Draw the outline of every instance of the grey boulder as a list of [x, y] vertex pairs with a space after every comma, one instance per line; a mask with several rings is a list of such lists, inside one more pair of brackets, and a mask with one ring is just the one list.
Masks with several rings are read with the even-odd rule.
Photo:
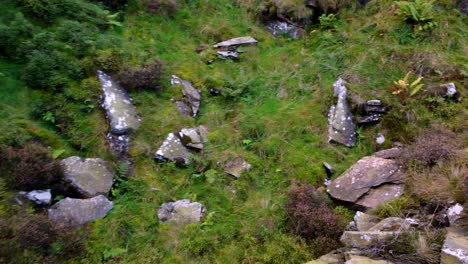
[[184, 98], [186, 102], [180, 101], [177, 102], [177, 105], [181, 114], [186, 115], [188, 114], [187, 108], [191, 109], [190, 115], [194, 117], [198, 114], [201, 102], [201, 96], [200, 91], [194, 88], [190, 82], [182, 79], [175, 75], [172, 75], [171, 82], [172, 85], [178, 85], [182, 86], [182, 91]]
[[192, 202], [188, 199], [183, 199], [185, 200], [180, 200], [173, 202], [164, 203], [158, 211], [157, 215], [161, 222], [174, 222], [178, 224], [186, 224], [190, 223], [199, 222], [204, 215], [205, 209], [203, 205], [197, 202]]
[[228, 48], [241, 46], [250, 45], [254, 45], [258, 43], [258, 41], [253, 38], [249, 36], [245, 36], [243, 37], [233, 38], [216, 44], [212, 47], [217, 48]]
[[45, 190], [34, 190], [30, 192], [21, 192], [20, 191], [19, 196], [24, 197], [29, 200], [39, 205], [48, 205], [51, 203], [52, 197], [51, 191], [52, 190], [49, 189]]
[[248, 162], [243, 159], [239, 157], [235, 159], [226, 163], [224, 167], [224, 172], [233, 176], [237, 178], [239, 178], [244, 171], [248, 171], [253, 167]]
[[138, 129], [140, 125], [140, 120], [136, 108], [132, 103], [131, 99], [125, 91], [108, 75], [98, 70], [98, 77], [103, 90], [103, 106], [106, 111], [110, 124], [110, 129], [111, 133], [118, 135], [129, 133]]
[[403, 185], [404, 175], [399, 166], [394, 160], [385, 159], [377, 157], [369, 156], [363, 158], [346, 171], [340, 176], [329, 184], [327, 190], [332, 197], [339, 200], [353, 203], [361, 207], [368, 208], [373, 208], [385, 202], [396, 198], [402, 195], [404, 187]]
[[64, 178], [72, 187], [82, 195], [87, 198], [93, 197], [102, 194], [106, 195], [112, 187], [114, 175], [105, 161], [99, 158], [89, 158], [85, 159], [75, 156], [73, 156], [60, 161], [63, 168]]
[[179, 136], [183, 145], [190, 148], [198, 150], [202, 150], [207, 140], [208, 129], [205, 126], [201, 125], [201, 126], [194, 128], [184, 128], [179, 132]]
[[168, 161], [173, 161], [181, 165], [188, 165], [190, 162], [189, 157], [190, 153], [188, 149], [183, 145], [181, 140], [178, 135], [171, 132], [163, 142], [161, 146], [157, 151], [155, 157], [158, 160], [165, 161], [170, 160]]
[[338, 79], [334, 84], [334, 96], [338, 97], [338, 101], [336, 105], [331, 106], [328, 117], [328, 141], [331, 142], [342, 144], [348, 147], [351, 147], [355, 145], [356, 137], [356, 126], [353, 121], [353, 117], [348, 104], [347, 99], [347, 90], [342, 79]]
[[78, 199], [66, 198], [53, 205], [48, 211], [49, 220], [55, 223], [59, 224], [63, 224], [67, 226], [73, 226], [82, 225], [89, 222], [93, 221], [96, 219], [105, 217], [109, 211], [113, 208], [113, 203], [106, 198], [102, 195], [101, 195], [88, 199]]
[[441, 264], [468, 264], [468, 234], [466, 230], [457, 229], [449, 228], [442, 248], [441, 257]]

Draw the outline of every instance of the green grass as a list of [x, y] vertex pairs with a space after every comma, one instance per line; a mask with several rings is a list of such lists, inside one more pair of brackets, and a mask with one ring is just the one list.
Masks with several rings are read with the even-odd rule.
[[[314, 258], [314, 249], [287, 231], [284, 204], [289, 186], [297, 184], [322, 185], [325, 175], [322, 164], [325, 160], [335, 168], [337, 177], [357, 160], [379, 148], [373, 140], [378, 131], [384, 133], [388, 141], [386, 147], [397, 141], [408, 141], [423, 127], [435, 122], [445, 121], [446, 117], [428, 110], [418, 97], [403, 105], [391, 93], [390, 87], [393, 80], [399, 80], [409, 69], [421, 70], [429, 82], [440, 83], [454, 68], [461, 72], [460, 89], [466, 84], [466, 63], [463, 59], [466, 48], [466, 17], [443, 9], [436, 15], [440, 26], [431, 33], [412, 33], [387, 11], [392, 1], [371, 4], [367, 9], [344, 10], [338, 14], [339, 21], [334, 31], [312, 27], [302, 40], [271, 37], [262, 26], [228, 0], [212, 1], [190, 1], [171, 18], [129, 10], [122, 27], [102, 33], [101, 38], [113, 37], [120, 40], [119, 45], [128, 64], [140, 65], [157, 57], [165, 63], [164, 88], [161, 92], [141, 91], [131, 93], [142, 119], [141, 128], [133, 135], [131, 156], [135, 164], [135, 176], [115, 186], [111, 195], [115, 206], [108, 216], [89, 225], [85, 255], [68, 262], [85, 263], [196, 263], [302, 263]], [[18, 80], [21, 66], [2, 61], [0, 68], [2, 75], [0, 94], [0, 125], [21, 142], [36, 137], [55, 148], [67, 149], [66, 155], [101, 156], [115, 162], [108, 152], [104, 140], [107, 127], [94, 90], [80, 89], [80, 84], [72, 84], [65, 94], [61, 108], [72, 114], [72, 128], [64, 135], [39, 120], [31, 121], [32, 101], [48, 94], [33, 91]], [[332, 84], [340, 75], [348, 79], [350, 92], [365, 99], [378, 98], [393, 108], [382, 124], [360, 130], [357, 147], [348, 148], [327, 143], [327, 113], [332, 102]], [[171, 163], [158, 163], [153, 160], [154, 153], [169, 133], [202, 124], [209, 128], [209, 142], [193, 166], [180, 168]], [[156, 214], [162, 202], [187, 198], [200, 202], [207, 207], [207, 217], [203, 223], [179, 227], [159, 223]], [[194, 50], [203, 43], [210, 46], [220, 40], [249, 34], [260, 41], [256, 47], [244, 47], [240, 62], [218, 60], [211, 66], [205, 61], [213, 55], [209, 50], [198, 54]], [[192, 82], [202, 93], [202, 104], [199, 116], [195, 119], [181, 117], [170, 99], [181, 97], [180, 87], [170, 87], [169, 78], [172, 73]], [[225, 174], [217, 162], [233, 155], [242, 155], [254, 168], [237, 180]], [[209, 97], [209, 85], [225, 89], [242, 89], [237, 97]], [[89, 97], [96, 108], [90, 114], [80, 113], [80, 107]], [[216, 171], [214, 180], [209, 181], [199, 176], [209, 169]], [[12, 144], [5, 137], [1, 134], [0, 144]], [[450, 110], [457, 116], [464, 104]]]

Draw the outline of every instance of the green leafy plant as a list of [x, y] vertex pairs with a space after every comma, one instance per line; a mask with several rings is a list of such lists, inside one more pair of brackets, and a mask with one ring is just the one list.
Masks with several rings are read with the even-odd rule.
[[335, 14], [322, 14], [319, 18], [320, 24], [320, 28], [323, 29], [335, 29], [336, 27], [337, 19]]
[[396, 12], [397, 15], [407, 22], [414, 24], [419, 31], [429, 31], [436, 27], [437, 23], [433, 21], [434, 17], [433, 3], [436, 1], [432, 0], [428, 1], [426, 0], [415, 0], [414, 2], [406, 1], [402, 1], [396, 2], [399, 8]]

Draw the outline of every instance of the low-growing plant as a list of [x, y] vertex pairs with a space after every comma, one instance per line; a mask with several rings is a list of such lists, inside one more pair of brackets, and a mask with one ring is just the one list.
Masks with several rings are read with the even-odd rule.
[[335, 14], [322, 14], [319, 18], [320, 24], [320, 28], [323, 29], [335, 29], [336, 27], [337, 19]]
[[417, 30], [422, 31], [429, 31], [433, 29], [437, 26], [437, 23], [433, 21], [435, 15], [433, 7], [435, 0], [415, 0], [414, 2], [406, 1], [402, 1], [396, 2], [398, 6], [396, 13], [404, 21], [414, 24]]
[[401, 99], [403, 103], [407, 97], [411, 97], [418, 93], [424, 86], [425, 85], [421, 82], [423, 78], [421, 76], [411, 81], [411, 77], [413, 73], [412, 71], [409, 71], [402, 80], [394, 81], [394, 86], [390, 89], [392, 89], [392, 94], [395, 95], [399, 95]]

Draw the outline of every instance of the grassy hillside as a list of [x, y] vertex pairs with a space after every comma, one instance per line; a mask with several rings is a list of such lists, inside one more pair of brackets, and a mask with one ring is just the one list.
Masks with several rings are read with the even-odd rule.
[[[161, 89], [131, 90], [130, 94], [142, 118], [141, 128], [131, 137], [131, 157], [135, 164], [134, 177], [128, 178], [121, 172], [110, 194], [115, 206], [106, 218], [98, 220], [77, 231], [82, 251], [76, 255], [65, 250], [62, 239], [45, 250], [31, 247], [25, 250], [14, 239], [16, 228], [3, 238], [1, 258], [27, 264], [32, 259], [45, 262], [55, 260], [71, 263], [300, 263], [318, 256], [319, 250], [305, 240], [289, 232], [284, 207], [288, 191], [293, 186], [306, 184], [321, 186], [325, 178], [322, 162], [330, 163], [339, 175], [357, 160], [395, 142], [410, 143], [424, 129], [440, 123], [466, 138], [466, 99], [460, 103], [429, 97], [422, 92], [403, 100], [391, 92], [392, 83], [403, 78], [410, 69], [423, 77], [425, 85], [455, 82], [463, 95], [467, 74], [467, 17], [457, 10], [455, 1], [441, 1], [433, 9], [436, 26], [429, 30], [419, 30], [396, 15], [394, 1], [371, 1], [365, 8], [355, 3], [340, 9], [328, 25], [318, 21], [307, 27], [304, 38], [295, 40], [286, 36], [275, 38], [268, 33], [255, 12], [245, 8], [249, 1], [178, 1], [177, 7], [162, 7], [150, 14], [141, 1], [130, 1], [111, 24], [105, 6], [91, 4], [83, 0], [69, 0], [85, 13], [59, 13], [52, 19], [34, 13], [23, 4], [14, 5], [2, 0], [1, 26], [13, 28], [11, 17], [21, 11], [33, 27], [32, 36], [15, 35], [24, 43], [15, 52], [3, 52], [0, 61], [0, 122], [2, 130], [0, 146], [21, 146], [29, 141], [38, 141], [56, 150], [65, 150], [61, 157], [74, 155], [105, 158], [113, 162], [117, 173], [122, 165], [109, 153], [105, 140], [108, 128], [99, 100], [100, 88], [94, 73], [99, 68], [114, 74], [124, 67], [137, 67], [158, 59], [164, 63]], [[380, 99], [392, 109], [379, 125], [359, 129], [357, 146], [350, 148], [327, 143], [327, 114], [333, 99], [333, 83], [339, 76], [348, 81], [351, 96], [366, 99]], [[169, 133], [202, 124], [209, 128], [209, 142], [189, 167], [182, 168], [170, 163], [159, 163], [154, 160], [154, 153]], [[181, 227], [159, 223], [156, 212], [163, 202], [188, 198], [206, 205], [207, 216], [203, 223]], [[171, 99], [182, 97], [181, 91], [168, 83], [172, 73], [188, 81], [202, 91], [202, 105], [197, 119], [181, 117]], [[211, 48], [195, 52], [202, 44], [209, 47], [219, 41], [248, 34], [259, 41], [257, 46], [243, 47], [239, 61], [219, 59]], [[240, 155], [254, 166], [238, 180], [226, 175], [217, 163], [233, 155]], [[3, 185], [1, 213], [2, 222], [7, 223], [20, 215], [32, 215], [33, 209], [21, 209], [7, 201], [17, 191]], [[45, 53], [57, 52], [51, 63], [68, 62], [49, 71], [29, 77], [37, 49]], [[72, 36], [61, 36], [75, 24], [63, 21], [74, 21], [83, 26]], [[382, 147], [375, 143], [376, 133], [383, 133], [387, 140]], [[210, 96], [209, 89], [214, 87], [221, 91], [222, 96]], [[336, 211], [348, 217], [352, 212], [339, 206]], [[32, 81], [41, 76], [49, 78], [44, 85]], [[4, 252], [7, 247], [18, 248], [7, 256]], [[40, 36], [50, 34], [44, 43]], [[20, 3], [45, 2], [31, 0]]]

